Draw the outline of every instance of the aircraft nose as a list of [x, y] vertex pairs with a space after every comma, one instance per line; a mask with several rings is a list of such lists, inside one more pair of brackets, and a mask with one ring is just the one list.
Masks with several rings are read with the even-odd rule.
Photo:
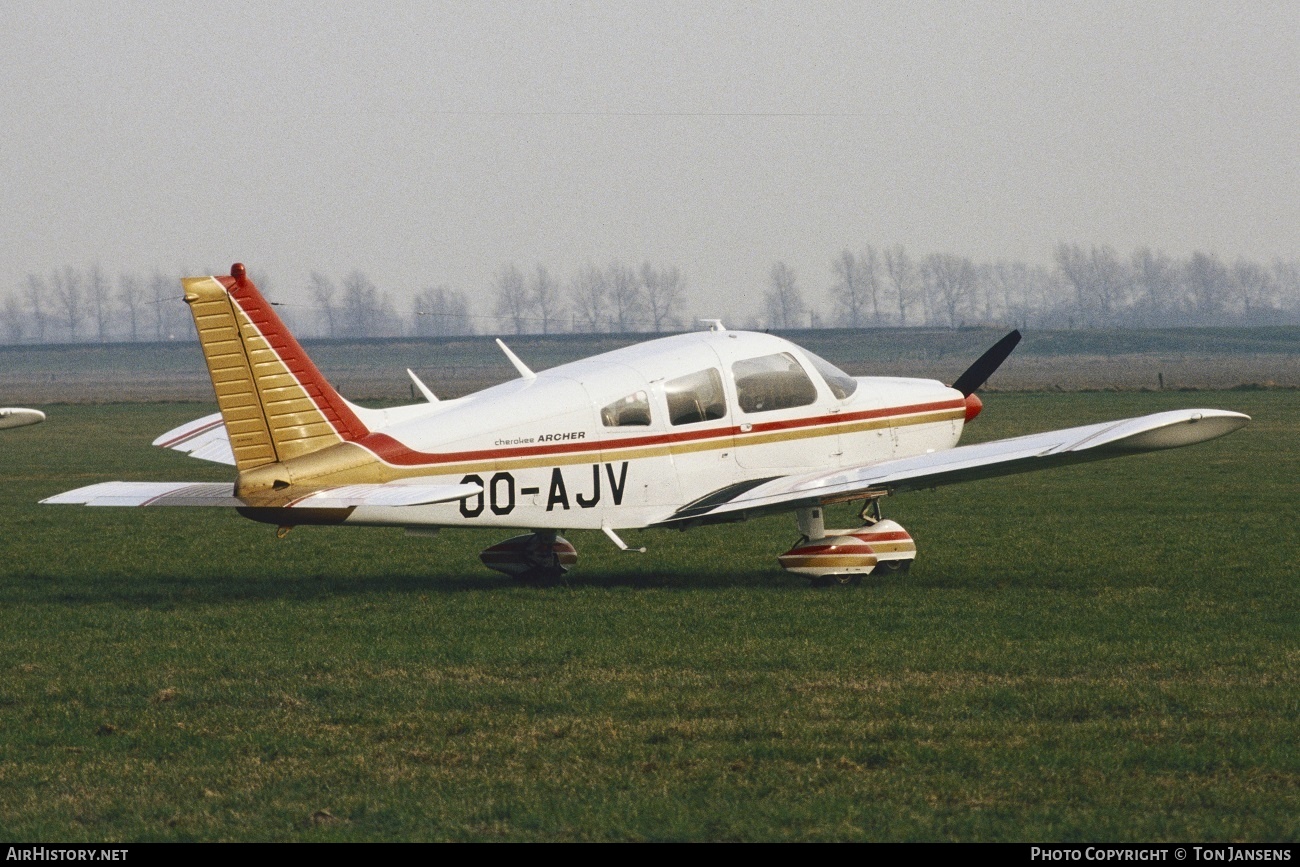
[[965, 397], [965, 422], [969, 422], [979, 415], [983, 408], [982, 400], [974, 392]]

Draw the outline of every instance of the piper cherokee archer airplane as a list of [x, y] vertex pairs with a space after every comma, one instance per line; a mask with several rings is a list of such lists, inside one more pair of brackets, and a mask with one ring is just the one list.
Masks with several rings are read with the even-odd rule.
[[[102, 506], [216, 506], [280, 527], [344, 524], [430, 529], [452, 526], [518, 528], [528, 531], [481, 552], [484, 565], [526, 581], [553, 580], [573, 566], [578, 556], [560, 530], [599, 529], [625, 551], [619, 529], [682, 528], [794, 511], [802, 540], [778, 558], [783, 567], [818, 582], [858, 582], [863, 574], [906, 571], [917, 553], [912, 538], [898, 523], [880, 517], [879, 498], [898, 492], [1197, 443], [1232, 432], [1250, 421], [1244, 414], [1212, 409], [1181, 410], [958, 447], [962, 429], [983, 407], [975, 392], [1011, 352], [1021, 335], [1013, 330], [948, 387], [935, 380], [849, 376], [816, 355], [774, 335], [713, 329], [665, 337], [535, 373], [498, 340], [520, 377], [458, 399], [441, 401], [411, 373], [427, 402], [385, 409], [367, 409], [345, 401], [320, 373], [238, 263], [227, 276], [182, 279], [221, 411], [170, 431], [154, 443], [237, 468], [235, 483], [106, 482], [50, 497], [45, 503]], [[823, 507], [852, 500], [864, 503], [860, 528], [826, 529]]]

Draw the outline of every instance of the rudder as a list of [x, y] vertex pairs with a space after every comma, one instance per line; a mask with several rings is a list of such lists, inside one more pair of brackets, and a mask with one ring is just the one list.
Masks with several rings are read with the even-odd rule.
[[239, 472], [288, 460], [343, 442], [362, 438], [369, 432], [353, 410], [322, 375], [247, 275], [243, 265], [233, 265], [231, 276], [183, 278], [184, 297], [191, 310]]

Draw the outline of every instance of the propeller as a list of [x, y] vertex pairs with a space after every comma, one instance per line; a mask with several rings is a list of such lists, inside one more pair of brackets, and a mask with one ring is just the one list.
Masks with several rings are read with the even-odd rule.
[[1020, 330], [1014, 330], [1001, 339], [978, 359], [950, 386], [961, 392], [964, 396], [969, 397], [980, 388], [1013, 351], [1021, 338]]

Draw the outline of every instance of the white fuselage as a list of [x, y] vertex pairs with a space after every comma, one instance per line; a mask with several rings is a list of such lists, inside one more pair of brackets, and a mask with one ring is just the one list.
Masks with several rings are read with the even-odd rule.
[[357, 507], [345, 523], [414, 526], [522, 527], [531, 529], [634, 528], [662, 522], [684, 505], [735, 483], [950, 449], [958, 442], [965, 419], [964, 395], [935, 380], [861, 377], [850, 395], [841, 398], [807, 352], [787, 340], [767, 334], [721, 331], [679, 335], [639, 344], [507, 382], [460, 399], [367, 413], [372, 433], [359, 443], [412, 482], [482, 483], [484, 495], [461, 502], [417, 507]]

